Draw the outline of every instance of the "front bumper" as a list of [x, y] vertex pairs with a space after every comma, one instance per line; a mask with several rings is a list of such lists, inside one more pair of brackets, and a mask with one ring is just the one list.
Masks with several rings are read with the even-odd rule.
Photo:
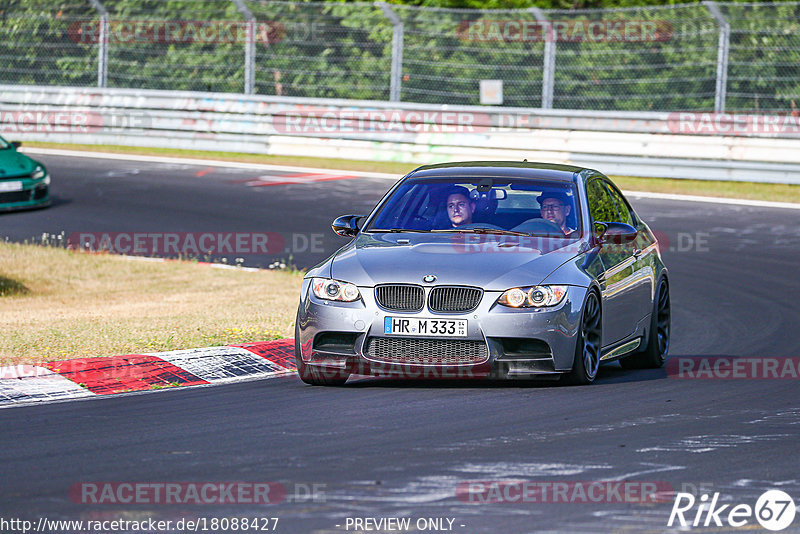
[[[304, 280], [298, 315], [298, 337], [301, 357], [307, 365], [329, 370], [342, 370], [355, 374], [391, 376], [414, 378], [500, 378], [558, 376], [572, 368], [582, 305], [587, 289], [570, 285], [563, 303], [551, 308], [529, 308], [513, 309], [496, 304], [501, 291], [485, 291], [477, 309], [468, 313], [448, 314], [432, 312], [426, 308], [416, 314], [386, 310], [377, 305], [372, 287], [359, 287], [363, 299], [350, 303], [326, 301], [317, 298], [309, 289], [308, 280]], [[458, 340], [485, 344], [485, 357], [481, 362], [471, 358], [464, 362], [453, 362], [452, 358], [439, 358], [433, 353], [430, 361], [410, 363], [406, 360], [378, 357], [368, 350], [372, 338], [386, 338], [410, 340]], [[467, 337], [455, 338], [393, 336], [384, 333], [384, 320], [387, 316], [408, 318], [467, 319]], [[321, 343], [330, 339], [344, 340], [336, 343]]]
[[43, 207], [50, 204], [49, 185], [44, 178], [35, 180], [27, 177], [25, 178], [4, 178], [2, 182], [21, 182], [22, 188], [16, 191], [0, 191], [0, 212], [29, 209]]

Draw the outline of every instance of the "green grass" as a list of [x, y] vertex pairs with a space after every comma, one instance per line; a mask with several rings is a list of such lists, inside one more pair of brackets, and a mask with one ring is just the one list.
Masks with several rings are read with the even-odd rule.
[[[305, 157], [260, 155], [225, 152], [216, 152], [160, 148], [43, 143], [26, 142], [25, 146], [48, 148], [161, 156], [184, 157], [242, 162], [321, 168], [335, 170], [349, 170], [395, 174], [399, 177], [419, 166], [408, 163]], [[611, 177], [623, 190], [630, 190], [665, 193], [788, 202], [800, 203], [800, 185], [776, 184], [680, 179], [650, 178], [622, 176]]]
[[81, 253], [54, 246], [0, 243], [0, 287], [9, 288], [0, 292], [0, 365], [39, 363], [70, 358], [134, 354], [259, 341], [292, 336], [302, 274], [296, 271], [249, 271], [215, 268], [189, 261], [169, 262], [132, 261], [115, 255]]

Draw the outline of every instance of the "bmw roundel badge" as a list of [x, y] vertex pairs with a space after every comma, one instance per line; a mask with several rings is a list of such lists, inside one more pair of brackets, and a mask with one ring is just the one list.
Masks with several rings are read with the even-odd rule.
[[431, 283], [435, 281], [436, 280], [436, 276], [432, 274], [428, 274], [423, 277], [423, 281], [427, 283]]

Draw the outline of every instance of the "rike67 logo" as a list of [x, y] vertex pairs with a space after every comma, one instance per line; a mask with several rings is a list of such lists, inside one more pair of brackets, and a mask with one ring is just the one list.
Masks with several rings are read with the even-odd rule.
[[768, 490], [758, 497], [754, 507], [746, 503], [732, 504], [719, 504], [720, 493], [716, 492], [709, 498], [709, 494], [702, 494], [698, 500], [693, 494], [680, 492], [676, 494], [672, 509], [667, 525], [671, 527], [676, 524], [681, 527], [749, 527], [755, 520], [763, 528], [772, 531], [781, 531], [790, 526], [794, 520], [796, 512], [795, 504], [792, 498], [785, 492], [778, 490]]

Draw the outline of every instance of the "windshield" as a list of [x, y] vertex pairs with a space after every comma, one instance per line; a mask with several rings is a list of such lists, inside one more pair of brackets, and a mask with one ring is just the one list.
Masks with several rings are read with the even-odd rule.
[[528, 235], [577, 238], [581, 234], [580, 218], [577, 207], [575, 185], [571, 183], [527, 179], [487, 178], [451, 179], [446, 180], [414, 179], [405, 181], [384, 202], [366, 231], [377, 232], [401, 231], [426, 232], [518, 233]]

